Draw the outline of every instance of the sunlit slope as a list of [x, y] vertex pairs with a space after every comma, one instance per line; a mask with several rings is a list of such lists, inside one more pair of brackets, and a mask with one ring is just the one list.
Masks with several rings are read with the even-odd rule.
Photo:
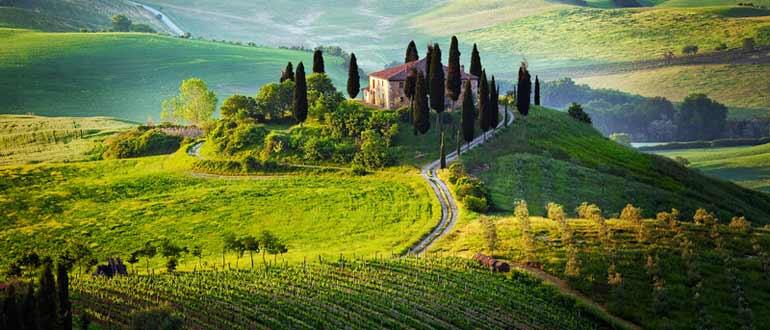
[[0, 2], [0, 26], [31, 29], [46, 31], [77, 31], [81, 29], [96, 30], [109, 29], [111, 25], [111, 17], [120, 14], [127, 16], [135, 23], [141, 23], [150, 25], [159, 32], [167, 32], [165, 26], [149, 12], [141, 8], [132, 5], [125, 1], [105, 0], [25, 0], [23, 1], [12, 1], [14, 6], [7, 6]]
[[[296, 62], [305, 61], [309, 71], [312, 61], [312, 53], [296, 51], [241, 46], [143, 34], [121, 33], [45, 33], [22, 30], [0, 29], [0, 40], [4, 40], [4, 47], [0, 48], [0, 113], [51, 115], [58, 116], [108, 116], [139, 121], [152, 117], [157, 120], [162, 100], [176, 93], [180, 82], [191, 77], [201, 77], [214, 90], [221, 101], [232, 93], [255, 95], [260, 85], [278, 80], [281, 71], [288, 61]], [[326, 69], [339, 87], [347, 73], [340, 58], [326, 57]]]

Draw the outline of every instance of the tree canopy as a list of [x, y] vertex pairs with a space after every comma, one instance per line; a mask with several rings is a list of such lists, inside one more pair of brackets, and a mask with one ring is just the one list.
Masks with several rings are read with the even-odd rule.
[[244, 111], [246, 115], [252, 118], [256, 118], [257, 110], [257, 104], [254, 98], [246, 96], [235, 94], [226, 99], [220, 108], [220, 114], [225, 118], [234, 118], [240, 111]]
[[183, 120], [193, 125], [199, 125], [211, 120], [216, 109], [217, 99], [213, 91], [209, 90], [207, 85], [203, 80], [196, 78], [192, 78], [182, 82], [179, 89], [179, 94], [164, 101], [162, 105], [161, 119], [164, 121], [177, 122]]
[[325, 73], [325, 67], [323, 55], [323, 51], [320, 49], [316, 49], [314, 52], [313, 65], [312, 72], [315, 73]]
[[406, 51], [405, 58], [405, 63], [408, 63], [419, 60], [419, 56], [417, 48], [415, 43], [412, 39], [409, 44]]
[[517, 106], [518, 110], [523, 116], [527, 116], [530, 109], [532, 89], [531, 75], [528, 71], [526, 63], [522, 63], [521, 67], [520, 67], [518, 76], [517, 93]]
[[479, 94], [479, 126], [483, 132], [487, 132], [491, 127], [491, 118], [490, 114], [491, 110], [490, 95], [489, 83], [488, 83], [485, 70], [482, 70], [480, 81]]
[[124, 15], [120, 14], [121, 15], [116, 15], [112, 16], [111, 20], [112, 26], [112, 30], [116, 32], [129, 32], [133, 23], [132, 22], [129, 18]]
[[347, 90], [348, 94], [351, 99], [355, 99], [360, 91], [360, 80], [359, 69], [356, 57], [352, 52], [349, 66], [347, 86]]
[[442, 54], [439, 46], [436, 42], [433, 47], [432, 56], [430, 63], [429, 89], [430, 97], [430, 107], [438, 113], [442, 113], [444, 111], [445, 103], [445, 77], [441, 58]]
[[471, 54], [471, 61], [469, 71], [469, 73], [475, 75], [476, 77], [480, 77], [482, 72], [482, 66], [479, 52], [475, 43]]
[[295, 86], [293, 98], [293, 113], [294, 117], [299, 123], [303, 123], [307, 119], [308, 107], [308, 88], [305, 75], [304, 64], [300, 62], [297, 67], [295, 75]]
[[420, 134], [425, 134], [430, 128], [430, 112], [427, 96], [427, 83], [424, 75], [418, 73], [417, 77], [415, 91], [413, 113], [413, 123], [415, 131]]
[[466, 143], [470, 143], [474, 138], [476, 110], [474, 105], [473, 94], [470, 81], [465, 81], [465, 92], [463, 93], [462, 106], [461, 122], [463, 139]]
[[451, 40], [446, 81], [446, 91], [449, 98], [455, 102], [459, 99], [461, 91], [462, 79], [461, 73], [460, 58], [461, 54], [459, 50], [458, 40], [454, 35]]

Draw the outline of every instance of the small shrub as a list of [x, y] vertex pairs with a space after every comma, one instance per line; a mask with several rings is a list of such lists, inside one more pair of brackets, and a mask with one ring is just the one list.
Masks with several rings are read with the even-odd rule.
[[546, 207], [547, 214], [548, 218], [562, 225], [566, 220], [566, 216], [563, 208], [561, 205], [554, 203], [548, 203]]
[[733, 217], [730, 222], [728, 227], [732, 230], [745, 233], [750, 231], [751, 229], [751, 222], [748, 221], [742, 216], [738, 217]]
[[479, 213], [484, 213], [488, 211], [489, 206], [486, 197], [479, 197], [468, 195], [462, 198], [462, 202], [466, 209]]
[[593, 123], [592, 122], [590, 116], [584, 111], [581, 105], [576, 103], [572, 103], [568, 109], [568, 112], [569, 116], [578, 121], [581, 122], [589, 124]]
[[631, 223], [635, 225], [640, 225], [642, 221], [642, 213], [641, 215], [642, 209], [635, 207], [631, 204], [627, 204], [621, 212], [620, 220], [625, 221]]
[[715, 214], [706, 210], [702, 208], [698, 208], [693, 218], [694, 222], [699, 225], [713, 225], [718, 223], [718, 219], [716, 218]]

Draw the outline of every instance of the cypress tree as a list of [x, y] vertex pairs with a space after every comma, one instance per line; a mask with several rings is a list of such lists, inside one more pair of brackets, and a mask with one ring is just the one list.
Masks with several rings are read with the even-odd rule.
[[459, 99], [461, 91], [462, 79], [461, 75], [460, 58], [461, 54], [459, 50], [458, 39], [453, 35], [451, 42], [449, 55], [446, 82], [446, 94], [453, 102], [453, 104]]
[[491, 104], [490, 106], [490, 95], [488, 82], [486, 76], [485, 70], [482, 70], [480, 81], [479, 94], [479, 125], [485, 137], [487, 132], [490, 128], [491, 120], [490, 115]]
[[[431, 63], [433, 56], [433, 45], [429, 44], [427, 50], [425, 64], [425, 71], [424, 73], [426, 80], [430, 81], [429, 80], [431, 76]], [[430, 85], [426, 83], [426, 93], [430, 93]]]
[[322, 50], [318, 49], [316, 49], [314, 53], [313, 64], [313, 73], [325, 73], [325, 68], [323, 54]]
[[404, 87], [404, 92], [405, 96], [409, 99], [410, 104], [410, 122], [412, 119], [412, 113], [414, 105], [414, 100], [416, 84], [417, 77], [418, 73], [416, 69], [412, 68], [409, 74], [406, 79]]
[[528, 71], [525, 63], [522, 63], [519, 72], [518, 78], [517, 99], [517, 106], [518, 110], [523, 116], [527, 116], [529, 111], [531, 99], [531, 76]]
[[463, 93], [462, 108], [461, 124], [462, 130], [462, 135], [465, 142], [469, 143], [473, 140], [475, 132], [475, 124], [476, 110], [474, 105], [473, 94], [470, 81], [465, 81], [465, 92]]
[[535, 81], [534, 101], [534, 102], [536, 106], [540, 106], [541, 105], [540, 96], [541, 96], [540, 91], [540, 83], [539, 78], [537, 75]]
[[492, 77], [490, 88], [490, 129], [496, 129], [499, 123], [499, 89], [496, 84], [494, 74]]
[[295, 85], [293, 101], [293, 113], [296, 120], [301, 124], [307, 119], [308, 108], [307, 89], [307, 84], [305, 74], [304, 66], [302, 62], [300, 62], [297, 67], [295, 77]]
[[482, 66], [480, 57], [476, 43], [475, 45], [474, 43], [472, 52], [471, 57], [470, 69], [469, 72], [477, 77], [480, 77], [482, 72]]
[[430, 86], [429, 90], [430, 96], [430, 106], [437, 114], [437, 125], [440, 131], [442, 131], [441, 122], [441, 115], [444, 111], [445, 103], [445, 74], [443, 69], [443, 65], [441, 61], [441, 51], [439, 45], [435, 44], [433, 48], [431, 63], [431, 76], [429, 76], [430, 82], [429, 81]]
[[57, 274], [58, 302], [58, 315], [60, 327], [67, 330], [72, 329], [72, 310], [69, 298], [69, 289], [68, 287], [69, 283], [67, 267], [61, 262], [57, 264]]
[[38, 302], [39, 324], [40, 329], [56, 329], [57, 321], [57, 312], [56, 303], [57, 299], [56, 288], [56, 284], [50, 262], [45, 262], [40, 275], [39, 282]]
[[413, 124], [416, 133], [423, 134], [427, 133], [430, 127], [430, 111], [427, 98], [427, 83], [425, 78], [422, 74], [418, 74], [417, 77], [415, 90], [413, 114]]
[[20, 315], [17, 303], [16, 290], [16, 285], [10, 285], [7, 289], [5, 299], [4, 297], [2, 306], [3, 310], [2, 314], [6, 315], [5, 316], [5, 320], [0, 319], [0, 322], [5, 322], [4, 324], [0, 323], [2, 325], [7, 329], [17, 329], [21, 328], [21, 324], [19, 318]]
[[461, 127], [458, 127], [457, 131], [456, 132], [456, 136], [455, 140], [456, 144], [456, 152], [458, 159], [461, 154], [461, 147], [462, 143], [461, 132]]
[[31, 283], [27, 285], [27, 289], [20, 308], [21, 316], [20, 320], [22, 324], [22, 329], [34, 330], [38, 329], [39, 320], [38, 319], [37, 302], [35, 298], [34, 285]]
[[352, 52], [350, 60], [348, 76], [347, 89], [349, 95], [351, 99], [356, 99], [357, 96], [360, 90], [360, 81], [359, 68], [357, 64], [357, 60], [355, 54]]
[[282, 83], [287, 80], [295, 81], [295, 77], [293, 68], [293, 64], [289, 61], [288, 63], [282, 74], [280, 81]]
[[447, 166], [446, 156], [445, 145], [444, 133], [442, 131], [440, 134], [441, 138], [440, 139], [440, 163], [441, 169], [445, 169]]
[[405, 58], [405, 63], [408, 63], [419, 60], [419, 56], [417, 48], [415, 43], [412, 39], [409, 44], [406, 51]]

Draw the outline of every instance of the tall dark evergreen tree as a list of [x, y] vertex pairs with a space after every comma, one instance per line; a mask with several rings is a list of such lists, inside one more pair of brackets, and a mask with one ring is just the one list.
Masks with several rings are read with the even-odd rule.
[[56, 284], [50, 262], [46, 262], [43, 266], [39, 279], [39, 289], [37, 297], [37, 304], [40, 323], [39, 324], [40, 329], [56, 329], [57, 323], [57, 314], [56, 301], [57, 303]]
[[39, 319], [38, 321], [37, 303], [35, 295], [33, 283], [29, 283], [26, 288], [25, 294], [21, 302], [20, 311], [21, 317], [20, 317], [22, 324], [22, 329], [27, 329], [34, 330], [38, 329]]
[[441, 122], [441, 115], [445, 109], [445, 75], [441, 58], [442, 54], [439, 45], [435, 43], [432, 53], [431, 66], [429, 79], [430, 89], [429, 87], [430, 99], [430, 106], [437, 114], [437, 125], [440, 131], [442, 131]]
[[478, 107], [479, 115], [479, 126], [485, 137], [487, 132], [490, 128], [491, 121], [490, 112], [491, 107], [490, 100], [490, 96], [489, 85], [487, 79], [485, 70], [482, 70], [480, 81], [479, 94], [479, 103]]
[[360, 81], [359, 68], [357, 64], [357, 60], [355, 55], [353, 52], [351, 55], [349, 67], [347, 86], [347, 92], [351, 99], [355, 99], [360, 91]]
[[476, 112], [471, 85], [470, 81], [466, 81], [464, 86], [465, 91], [463, 94], [462, 106], [461, 123], [463, 140], [467, 143], [469, 143], [473, 140], [475, 132]]
[[318, 49], [316, 49], [314, 53], [313, 64], [313, 73], [325, 73], [325, 68], [323, 54], [322, 50]]
[[453, 35], [451, 42], [449, 53], [446, 82], [446, 94], [453, 102], [453, 109], [454, 107], [454, 103], [458, 101], [461, 92], [462, 82], [460, 59], [461, 54], [459, 50], [458, 39]]
[[404, 95], [409, 99], [410, 109], [410, 121], [414, 120], [413, 119], [412, 114], [414, 105], [414, 101], [417, 77], [419, 73], [415, 68], [412, 68], [410, 72], [407, 76], [405, 81], [404, 90]]
[[429, 83], [431, 75], [431, 63], [433, 56], [433, 45], [429, 44], [427, 49], [425, 62], [425, 71], [424, 73], [426, 80], [428, 83], [426, 86], [426, 91], [429, 95], [430, 91], [430, 85]]
[[423, 134], [427, 133], [430, 128], [430, 111], [427, 96], [427, 82], [425, 78], [422, 74], [418, 74], [417, 76], [414, 99], [413, 118], [413, 124], [416, 133]]
[[537, 75], [535, 81], [534, 99], [534, 103], [536, 106], [540, 106], [541, 105], [541, 101], [540, 84], [539, 78]]
[[473, 48], [471, 55], [471, 61], [469, 71], [469, 73], [475, 75], [476, 77], [480, 77], [482, 72], [482, 66], [480, 57], [476, 43], [475, 45], [474, 43]]
[[518, 110], [523, 116], [527, 116], [529, 112], [531, 100], [532, 86], [531, 80], [531, 76], [528, 71], [525, 63], [522, 63], [519, 72], [518, 76], [517, 93], [517, 106]]
[[10, 285], [6, 290], [6, 295], [2, 302], [2, 306], [3, 310], [1, 314], [5, 314], [5, 319], [0, 318], [0, 326], [2, 326], [6, 329], [18, 329], [22, 328], [20, 317], [20, 311], [18, 307], [16, 289], [16, 285]]
[[412, 39], [409, 44], [406, 51], [405, 58], [405, 63], [408, 63], [419, 60], [419, 56], [417, 48], [415, 43]]
[[301, 124], [307, 119], [308, 108], [307, 89], [307, 84], [303, 62], [300, 62], [297, 67], [295, 77], [295, 86], [293, 98], [293, 114], [296, 120]]
[[69, 297], [69, 289], [68, 268], [61, 262], [57, 264], [57, 278], [58, 300], [58, 321], [61, 329], [65, 329], [67, 330], [72, 329], [72, 309]]
[[490, 125], [491, 129], [496, 129], [499, 123], [499, 89], [496, 84], [494, 75], [493, 74], [490, 86]]
[[440, 165], [441, 169], [445, 169], [447, 166], [446, 156], [445, 143], [445, 136], [444, 132], [440, 132]]
[[282, 83], [287, 80], [295, 81], [295, 76], [293, 68], [293, 64], [289, 61], [288, 63], [282, 74], [280, 81]]

